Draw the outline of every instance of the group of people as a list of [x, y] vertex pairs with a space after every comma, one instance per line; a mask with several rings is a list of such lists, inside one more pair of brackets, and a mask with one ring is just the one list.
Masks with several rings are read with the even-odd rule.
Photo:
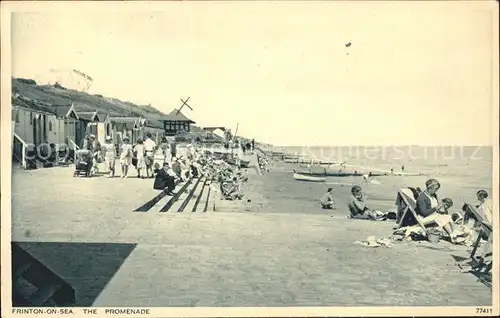
[[97, 169], [96, 163], [103, 161], [108, 172], [108, 178], [114, 177], [116, 173], [116, 159], [119, 159], [119, 163], [121, 167], [121, 178], [127, 178], [129, 174], [129, 169], [132, 164], [137, 172], [137, 177], [142, 178], [153, 178], [155, 174], [153, 166], [155, 155], [159, 150], [165, 162], [176, 161], [176, 156], [177, 152], [175, 142], [169, 144], [166, 138], [163, 137], [160, 145], [157, 145], [149, 132], [144, 138], [138, 138], [133, 145], [128, 136], [123, 136], [121, 145], [115, 145], [111, 136], [107, 136], [103, 145], [100, 144], [92, 134], [85, 137], [80, 148], [91, 151], [95, 169]]
[[270, 170], [270, 160], [260, 155], [257, 155], [257, 158], [259, 166], [262, 172], [269, 172]]
[[[419, 222], [425, 226], [434, 225], [442, 230], [447, 234], [452, 244], [459, 244], [464, 243], [467, 233], [461, 231], [459, 225], [463, 223], [464, 215], [460, 212], [452, 211], [453, 201], [450, 197], [439, 200], [437, 193], [441, 186], [439, 182], [435, 179], [430, 179], [425, 183], [426, 189], [422, 191], [420, 188], [410, 188], [415, 202], [415, 210]], [[395, 219], [398, 224], [406, 207], [404, 202], [398, 198], [396, 202], [398, 209], [397, 213], [384, 213], [368, 207], [366, 203], [366, 198], [360, 185], [354, 185], [351, 190], [351, 196], [348, 203], [349, 217], [353, 219], [380, 221], [388, 219]], [[479, 214], [483, 217], [486, 222], [492, 223], [493, 213], [492, 204], [488, 197], [487, 191], [483, 190], [479, 190], [476, 195], [478, 202], [476, 206]], [[320, 200], [321, 207], [324, 209], [336, 209], [336, 203], [333, 194], [333, 188], [328, 188], [327, 192]], [[407, 226], [416, 224], [418, 220], [410, 220]]]
[[248, 176], [244, 170], [240, 169], [238, 165], [232, 166], [223, 160], [216, 160], [214, 156], [209, 152], [203, 152], [193, 147], [188, 147], [188, 152], [187, 157], [181, 156], [179, 158], [173, 157], [171, 162], [165, 160], [162, 169], [158, 166], [154, 168], [155, 176], [154, 189], [159, 190], [167, 189], [167, 194], [171, 195], [179, 181], [185, 181], [189, 178], [203, 176], [210, 180], [220, 183], [221, 199], [234, 200], [243, 198], [242, 189], [243, 184], [248, 180]]
[[250, 141], [252, 142], [242, 143], [240, 145], [242, 150], [244, 154], [249, 153], [253, 153], [255, 145], [255, 140]]
[[244, 183], [248, 182], [248, 175], [241, 169], [237, 166], [229, 166], [227, 163], [223, 162], [218, 167], [216, 171], [217, 176], [217, 180], [220, 186], [221, 200], [241, 200], [243, 197], [242, 188]]
[[103, 160], [108, 171], [108, 178], [114, 177], [116, 170], [116, 160], [118, 157], [121, 168], [121, 178], [128, 178], [130, 164], [136, 168], [138, 177], [142, 178], [146, 177], [149, 178], [153, 177], [153, 161], [154, 153], [157, 148], [156, 142], [151, 139], [151, 134], [147, 133], [144, 139], [140, 138], [136, 140], [136, 144], [132, 145], [128, 136], [122, 137], [122, 144], [118, 147], [114, 144], [111, 136], [106, 136], [103, 146], [96, 140], [94, 135], [90, 135], [84, 139], [82, 149], [90, 150], [96, 163]]

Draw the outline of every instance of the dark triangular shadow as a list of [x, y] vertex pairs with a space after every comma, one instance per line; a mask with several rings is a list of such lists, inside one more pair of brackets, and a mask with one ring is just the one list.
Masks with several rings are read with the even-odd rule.
[[[75, 302], [70, 306], [84, 307], [91, 306], [104, 288], [116, 273], [127, 258], [136, 246], [136, 244], [118, 243], [91, 243], [49, 242], [13, 242], [38, 262], [71, 286], [75, 293]], [[32, 275], [45, 275], [46, 273], [42, 271], [33, 271]], [[13, 268], [13, 275], [17, 272]]]

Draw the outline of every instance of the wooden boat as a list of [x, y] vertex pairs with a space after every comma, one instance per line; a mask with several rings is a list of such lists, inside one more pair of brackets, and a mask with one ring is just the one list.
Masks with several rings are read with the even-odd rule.
[[319, 177], [345, 177], [360, 176], [367, 175], [370, 177], [374, 177], [385, 176], [390, 175], [387, 173], [373, 173], [369, 174], [369, 173], [347, 172], [334, 172], [336, 171], [319, 172], [299, 171], [300, 175]]
[[296, 173], [294, 173], [293, 176], [294, 179], [299, 181], [316, 182], [324, 182], [326, 178], [322, 177], [316, 177], [304, 175]]
[[303, 174], [301, 175], [320, 177], [318, 176], [329, 177], [352, 177], [368, 175], [369, 177], [392, 176], [421, 176], [424, 174], [420, 173], [400, 173], [380, 172], [371, 173], [348, 172], [334, 172], [336, 171], [319, 172], [299, 171], [298, 173]]

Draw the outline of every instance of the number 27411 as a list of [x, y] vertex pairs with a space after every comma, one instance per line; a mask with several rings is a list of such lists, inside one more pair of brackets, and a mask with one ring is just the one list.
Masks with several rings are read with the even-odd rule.
[[479, 314], [487, 314], [492, 313], [492, 308], [476, 308], [476, 313]]

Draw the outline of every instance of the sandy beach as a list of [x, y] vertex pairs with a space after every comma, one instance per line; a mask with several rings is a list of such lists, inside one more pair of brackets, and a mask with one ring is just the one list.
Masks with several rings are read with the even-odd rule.
[[[454, 259], [467, 256], [466, 248], [448, 243], [408, 242], [394, 244], [391, 248], [369, 248], [356, 245], [355, 241], [372, 235], [378, 238], [391, 236], [393, 222], [352, 221], [346, 218], [350, 186], [295, 182], [291, 177], [289, 165], [277, 165], [268, 173], [261, 175], [249, 168], [249, 180], [244, 189], [245, 197], [240, 201], [222, 201], [217, 197], [214, 211], [200, 212], [134, 213], [133, 210], [157, 194], [152, 188], [152, 179], [110, 179], [100, 176], [89, 178], [72, 178], [72, 168], [60, 167], [30, 171], [13, 169], [12, 239], [72, 284], [77, 292], [77, 306], [443, 306], [479, 306], [492, 305], [491, 290], [469, 273], [461, 273]], [[403, 184], [421, 184], [423, 179], [381, 179], [385, 185], [368, 185], [365, 190], [373, 207], [385, 211], [393, 209], [396, 192], [387, 189]], [[317, 202], [328, 186], [334, 187], [338, 208], [335, 212], [320, 209]], [[352, 183], [356, 180], [327, 180], [331, 183]], [[455, 196], [469, 198], [466, 192]]]

